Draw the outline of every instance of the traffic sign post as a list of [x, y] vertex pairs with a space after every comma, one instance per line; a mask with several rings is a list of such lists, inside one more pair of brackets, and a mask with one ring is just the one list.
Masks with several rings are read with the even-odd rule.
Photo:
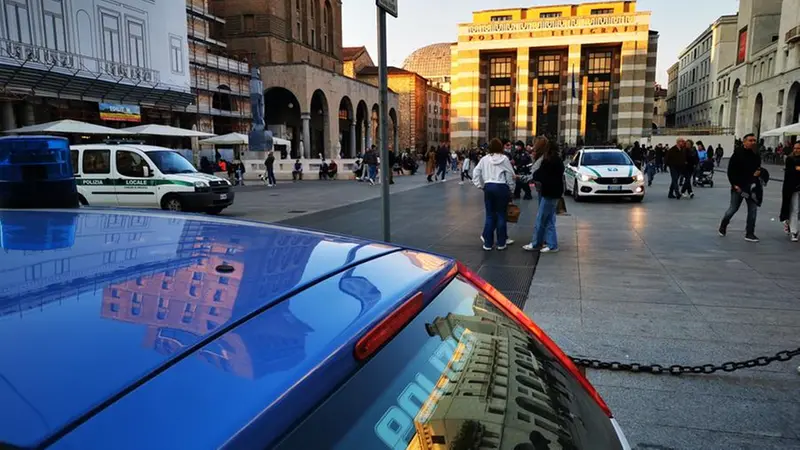
[[388, 131], [388, 76], [387, 51], [386, 14], [390, 14], [397, 18], [397, 0], [376, 0], [378, 29], [379, 89], [380, 102], [379, 121], [380, 168], [381, 188], [382, 237], [385, 242], [390, 242], [391, 237], [390, 226], [390, 201], [389, 176], [392, 169], [389, 164]]

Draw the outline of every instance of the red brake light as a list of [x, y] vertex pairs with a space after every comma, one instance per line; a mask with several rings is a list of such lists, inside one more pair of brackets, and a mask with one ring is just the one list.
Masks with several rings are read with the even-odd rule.
[[391, 339], [420, 312], [423, 306], [423, 294], [418, 292], [364, 335], [356, 344], [354, 350], [354, 355], [357, 360], [361, 361], [365, 360], [371, 356], [387, 342]]
[[458, 263], [459, 273], [486, 294], [491, 301], [502, 310], [512, 317], [521, 325], [535, 336], [579, 382], [587, 392], [596, 402], [609, 418], [613, 416], [607, 405], [585, 376], [581, 374], [568, 355], [561, 350], [550, 337], [516, 306], [494, 287], [461, 263]]

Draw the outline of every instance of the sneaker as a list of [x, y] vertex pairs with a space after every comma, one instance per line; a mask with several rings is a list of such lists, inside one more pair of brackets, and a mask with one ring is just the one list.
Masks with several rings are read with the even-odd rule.
[[791, 234], [790, 229], [789, 222], [787, 221], [783, 221], [784, 231], [787, 235]]
[[462, 181], [458, 183], [460, 184], [458, 185], [464, 185], [464, 182]]
[[370, 178], [369, 183], [373, 186], [375, 185], [375, 181], [371, 179]]
[[498, 251], [502, 251], [506, 249], [508, 246], [513, 244], [515, 242], [511, 239], [507, 239], [506, 244], [502, 246], [498, 246], [497, 249]]
[[484, 245], [483, 247], [482, 245], [482, 249], [485, 251], [490, 251], [493, 249], [490, 247], [488, 247]]
[[798, 242], [800, 239], [800, 233], [793, 233], [791, 236], [791, 242]]
[[727, 233], [727, 231], [726, 227], [722, 226], [720, 226], [718, 230], [718, 234], [722, 237], [725, 237]]
[[755, 235], [753, 234], [749, 234], [745, 236], [745, 240], [748, 242], [751, 242], [755, 243], [760, 242], [759, 238]]
[[528, 244], [524, 245], [522, 248], [524, 251], [533, 252], [537, 251], [539, 249], [531, 243]]
[[690, 193], [689, 196], [690, 199], [694, 199], [695, 194], [694, 193]]
[[557, 248], [554, 249], [547, 246], [545, 246], [539, 251], [542, 253], [555, 253], [559, 252], [559, 249]]

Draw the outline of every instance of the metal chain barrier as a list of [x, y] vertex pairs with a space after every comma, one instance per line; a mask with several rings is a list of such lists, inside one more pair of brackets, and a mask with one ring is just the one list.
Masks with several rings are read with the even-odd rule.
[[645, 364], [633, 363], [609, 362], [592, 359], [571, 357], [572, 361], [579, 366], [600, 370], [621, 371], [640, 373], [681, 375], [682, 374], [712, 374], [718, 371], [731, 372], [741, 369], [766, 366], [777, 361], [783, 362], [788, 361], [800, 354], [800, 348], [781, 351], [772, 356], [763, 356], [744, 361], [736, 362], [731, 361], [718, 365], [709, 364], [693, 366], [675, 365], [666, 366], [657, 364]]

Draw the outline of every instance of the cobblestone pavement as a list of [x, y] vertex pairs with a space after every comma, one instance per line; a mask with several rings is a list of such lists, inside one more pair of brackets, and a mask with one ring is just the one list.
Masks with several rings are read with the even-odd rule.
[[[717, 188], [697, 188], [695, 200], [667, 200], [667, 177], [660, 174], [643, 204], [607, 201], [567, 202], [570, 215], [557, 218], [561, 253], [541, 256], [522, 252], [519, 246], [528, 242], [536, 210], [534, 202], [522, 202], [523, 212], [520, 223], [510, 227], [510, 235], [518, 242], [506, 252], [481, 252], [478, 239], [483, 219], [481, 191], [452, 182], [425, 186], [423, 176], [404, 180], [392, 196], [393, 242], [454, 256], [468, 264], [524, 308], [570, 355], [626, 362], [659, 363], [663, 365], [719, 363], [765, 355], [800, 346], [800, 278], [797, 274], [800, 245], [789, 243], [778, 221], [780, 183], [771, 184], [755, 230], [763, 242], [753, 245], [743, 240], [744, 210], [734, 220], [725, 239], [715, 233], [730, 196], [720, 172]], [[800, 379], [797, 360], [733, 373], [680, 377], [589, 371], [589, 377], [612, 408], [635, 449], [800, 449]], [[379, 189], [355, 184], [323, 186], [308, 183], [280, 200], [271, 212], [263, 212], [260, 201], [246, 200], [231, 211], [237, 216], [273, 221], [286, 217], [288, 208], [320, 211], [291, 218], [282, 223], [378, 239], [380, 235]], [[254, 198], [264, 198], [259, 190]]]
[[[558, 218], [561, 254], [541, 256], [525, 310], [571, 355], [612, 361], [688, 365], [744, 360], [800, 346], [800, 245], [790, 243], [778, 221], [780, 183], [771, 184], [755, 230], [763, 241], [756, 245], [743, 241], [745, 210], [735, 217], [725, 238], [719, 237], [716, 230], [730, 197], [723, 173], [716, 174], [721, 180], [715, 188], [697, 188], [695, 200], [671, 200], [667, 198], [668, 177], [660, 175], [643, 205], [590, 202], [578, 204], [567, 201], [571, 216]], [[761, 368], [721, 374], [680, 377], [589, 371], [589, 378], [610, 405], [635, 448], [644, 449], [800, 449], [800, 378], [796, 369], [800, 359]]]

